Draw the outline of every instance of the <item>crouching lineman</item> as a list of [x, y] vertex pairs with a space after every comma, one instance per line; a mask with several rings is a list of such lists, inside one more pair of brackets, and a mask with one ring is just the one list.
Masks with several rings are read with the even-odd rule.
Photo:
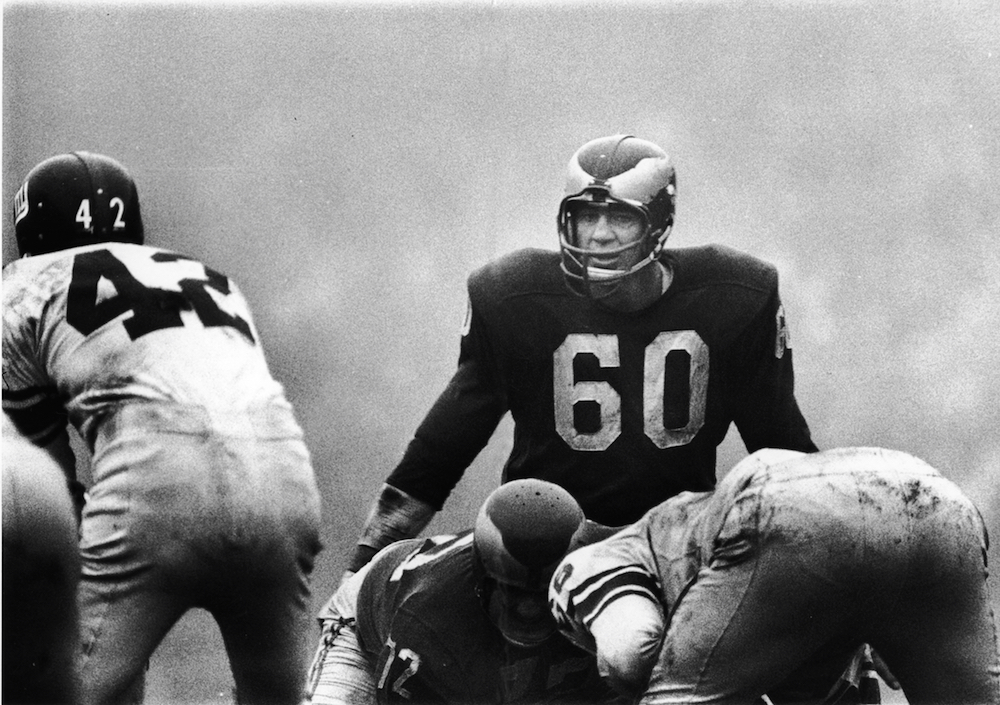
[[80, 638], [80, 701], [86, 705], [128, 702], [142, 690], [146, 662], [168, 632], [189, 609], [205, 608], [219, 625], [240, 703], [298, 704], [305, 672], [303, 635], [308, 624], [309, 579], [320, 544], [320, 498], [309, 453], [282, 384], [271, 374], [248, 304], [236, 284], [221, 272], [184, 255], [146, 245], [135, 182], [122, 164], [104, 155], [75, 151], [46, 159], [30, 171], [14, 199], [15, 234], [21, 258], [3, 268], [2, 407], [23, 435], [58, 459], [67, 478], [75, 478], [76, 466], [67, 424], [71, 423], [87, 446], [92, 481], [81, 521], [79, 598]]
[[428, 703], [607, 702], [615, 701], [614, 693], [600, 681], [593, 656], [562, 638], [547, 607], [547, 589], [553, 570], [569, 549], [582, 544], [591, 528], [577, 502], [561, 487], [541, 480], [525, 479], [504, 484], [490, 495], [481, 508], [474, 529], [452, 536], [402, 540], [382, 549], [371, 562], [342, 584], [321, 614], [322, 634], [306, 691], [313, 705], [373, 703]]
[[873, 448], [842, 448], [810, 455], [768, 448], [739, 462], [712, 493], [683, 493], [650, 510], [640, 521], [609, 538], [571, 553], [554, 573], [549, 601], [561, 629], [574, 641], [596, 653], [600, 670], [617, 689], [640, 697], [643, 705], [686, 702], [750, 702], [765, 694], [774, 702], [818, 702], [828, 695], [808, 683], [834, 683], [861, 644], [868, 642], [887, 663], [910, 703], [1000, 703], [1000, 669], [995, 626], [988, 599], [985, 562], [987, 539], [982, 519], [973, 503], [953, 484], [924, 462], [902, 452]]

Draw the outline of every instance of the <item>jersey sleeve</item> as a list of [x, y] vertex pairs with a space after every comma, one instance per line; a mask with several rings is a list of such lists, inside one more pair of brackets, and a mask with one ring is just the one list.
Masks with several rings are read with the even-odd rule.
[[[713, 493], [684, 492], [666, 500], [650, 510], [638, 521], [605, 539], [570, 552], [558, 567], [550, 584], [549, 603], [560, 628], [573, 643], [594, 653], [593, 624], [611, 605], [625, 597], [638, 597], [656, 605], [664, 620], [694, 580], [703, 561], [704, 523], [712, 518], [708, 511]], [[640, 627], [623, 623], [622, 628]], [[656, 624], [641, 627], [647, 631]]]
[[596, 620], [615, 602], [629, 596], [636, 596], [657, 606], [657, 611], [662, 614], [661, 592], [655, 571], [651, 568], [649, 550], [642, 548], [644, 532], [635, 530], [634, 526], [606, 540], [572, 551], [562, 562], [555, 572], [550, 586], [549, 604], [560, 630], [569, 641], [593, 654], [598, 652], [592, 628]]
[[734, 399], [734, 420], [748, 451], [752, 452], [765, 447], [781, 448], [813, 453], [818, 449], [812, 440], [809, 428], [795, 398], [792, 347], [787, 318], [775, 283], [766, 304], [741, 336], [738, 347], [746, 351], [738, 392]]
[[[376, 689], [376, 702], [380, 705], [412, 705], [416, 703], [423, 705], [444, 705], [457, 702], [448, 695], [447, 682], [441, 680], [432, 660], [426, 660], [423, 655], [405, 645], [394, 644], [385, 646], [378, 660], [377, 672], [379, 676]], [[433, 637], [425, 636], [422, 643], [429, 643]]]
[[[56, 386], [46, 373], [37, 345], [41, 315], [42, 298], [24, 286], [20, 277], [12, 277], [14, 281], [5, 282], [2, 341], [2, 407], [20, 433], [36, 445], [46, 446], [66, 431], [68, 421], [67, 413]], [[6, 277], [10, 270], [5, 270]]]
[[346, 585], [362, 576], [353, 604], [356, 617], [356, 630], [359, 649], [371, 666], [375, 679], [375, 701], [381, 705], [411, 702], [428, 703], [444, 702], [425, 681], [426, 668], [421, 669], [421, 656], [406, 645], [397, 643], [390, 636], [392, 623], [397, 611], [400, 574], [411, 559], [440, 538], [426, 539], [412, 539], [395, 543], [379, 552], [365, 568], [350, 579]]
[[387, 483], [429, 504], [439, 510], [466, 470], [481, 450], [485, 447], [507, 409], [507, 399], [494, 356], [486, 319], [482, 312], [486, 305], [479, 281], [483, 275], [481, 271], [470, 276], [467, 318], [462, 333], [458, 366], [453, 376], [419, 425], [400, 462], [387, 479]]

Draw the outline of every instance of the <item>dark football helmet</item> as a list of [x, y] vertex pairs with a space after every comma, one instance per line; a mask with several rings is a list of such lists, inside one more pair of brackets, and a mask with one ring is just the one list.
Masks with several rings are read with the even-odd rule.
[[144, 236], [136, 185], [121, 163], [103, 155], [79, 151], [50, 157], [33, 168], [14, 197], [14, 219], [17, 244], [21, 255], [38, 255], [74, 247], [104, 242], [125, 242], [143, 244]]
[[[620, 134], [596, 139], [585, 143], [571, 158], [567, 170], [565, 196], [560, 205], [558, 219], [562, 267], [568, 284], [575, 293], [601, 299], [614, 292], [620, 282], [657, 260], [668, 238], [674, 221], [676, 190], [676, 174], [667, 154], [654, 143], [632, 136]], [[636, 241], [622, 246], [615, 250], [598, 252], [581, 247], [574, 221], [574, 209], [589, 203], [625, 206], [639, 215], [644, 223], [644, 234]], [[619, 258], [631, 263], [617, 268], [593, 265], [593, 261], [606, 262], [610, 259]]]
[[490, 494], [480, 510], [474, 529], [474, 559], [477, 570], [477, 589], [491, 620], [509, 642], [525, 648], [540, 644], [555, 633], [556, 625], [546, 603], [549, 582], [558, 564], [568, 551], [578, 545], [577, 540], [585, 525], [584, 513], [576, 501], [563, 487], [537, 479], [525, 479], [508, 482]]

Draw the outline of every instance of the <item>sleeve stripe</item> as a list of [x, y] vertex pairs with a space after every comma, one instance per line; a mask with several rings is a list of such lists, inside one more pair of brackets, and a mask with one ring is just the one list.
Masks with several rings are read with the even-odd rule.
[[8, 416], [23, 436], [35, 445], [43, 447], [47, 445], [57, 438], [59, 434], [65, 431], [65, 424], [47, 425], [37, 430], [29, 430], [29, 427], [22, 425], [21, 420], [17, 415], [7, 412]]
[[650, 600], [655, 603], [659, 602], [655, 594], [651, 594], [647, 590], [639, 589], [625, 588], [607, 596], [593, 611], [585, 615], [582, 620], [589, 629], [593, 623], [608, 606], [618, 599], [630, 595], [636, 595]]
[[572, 589], [571, 593], [575, 601], [580, 599], [587, 594], [612, 581], [616, 584], [627, 578], [637, 584], [650, 586], [655, 592], [658, 584], [654, 577], [638, 564], [617, 565], [610, 569], [599, 572], [588, 578]]
[[598, 573], [570, 591], [570, 598], [579, 619], [588, 625], [612, 602], [626, 595], [634, 594], [639, 595], [658, 603], [662, 602], [658, 584], [653, 576], [639, 566], [633, 564]]
[[59, 435], [65, 431], [65, 427], [60, 425], [53, 427], [47, 432], [37, 437], [29, 438], [33, 443], [41, 447], [47, 446], [55, 440]]

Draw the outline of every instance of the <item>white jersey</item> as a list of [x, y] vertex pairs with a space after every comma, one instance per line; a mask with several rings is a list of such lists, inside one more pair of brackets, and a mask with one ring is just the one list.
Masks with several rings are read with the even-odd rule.
[[3, 407], [34, 442], [45, 443], [65, 428], [67, 417], [86, 439], [91, 440], [103, 415], [128, 401], [164, 402], [231, 411], [278, 402], [285, 405], [282, 386], [271, 377], [246, 300], [231, 280], [200, 262], [172, 252], [146, 246], [118, 243], [103, 243], [17, 260], [3, 270]]
[[550, 606], [565, 636], [582, 648], [595, 653], [594, 641], [591, 633], [593, 622], [614, 602], [628, 595], [638, 595], [660, 605], [666, 613], [695, 577], [700, 563], [695, 532], [698, 523], [692, 520], [704, 507], [711, 494], [685, 492], [670, 499], [649, 512], [639, 521], [625, 528], [611, 538], [576, 550], [569, 555], [555, 572], [550, 593]]
[[996, 702], [998, 661], [983, 560], [988, 542], [980, 514], [960, 489], [925, 462], [903, 452], [879, 448], [848, 447], [808, 454], [772, 449], [760, 450], [738, 463], [711, 493], [686, 493], [670, 498], [615, 535], [567, 554], [555, 572], [549, 591], [550, 606], [561, 631], [574, 642], [596, 654], [600, 671], [648, 705], [700, 702], [752, 702], [765, 692], [776, 702], [811, 702], [865, 686], [867, 643], [883, 656], [904, 687], [922, 693], [921, 701]]
[[[582, 648], [595, 652], [592, 630], [594, 621], [614, 602], [626, 596], [637, 595], [660, 605], [659, 624], [644, 625], [651, 632], [664, 629], [670, 613], [697, 577], [699, 569], [709, 561], [714, 539], [725, 517], [726, 503], [720, 500], [734, 483], [728, 476], [715, 492], [684, 492], [665, 501], [647, 512], [640, 520], [607, 539], [578, 549], [567, 556], [554, 574], [550, 591], [550, 606], [564, 634]], [[785, 461], [809, 456], [796, 451], [763, 449], [743, 460], [729, 475], [733, 478]], [[643, 619], [638, 615], [632, 615], [633, 620]]]

